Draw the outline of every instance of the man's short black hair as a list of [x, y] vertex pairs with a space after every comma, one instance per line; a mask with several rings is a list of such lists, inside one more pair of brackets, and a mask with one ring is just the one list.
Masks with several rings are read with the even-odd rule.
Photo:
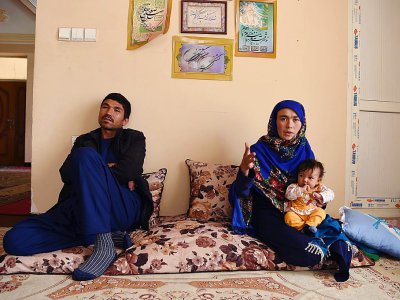
[[312, 170], [319, 169], [320, 171], [319, 178], [321, 178], [322, 179], [325, 173], [324, 167], [322, 163], [314, 159], [306, 159], [300, 163], [298, 171], [299, 173], [308, 170]]
[[101, 105], [102, 105], [104, 101], [108, 99], [116, 101], [122, 105], [124, 109], [124, 119], [128, 119], [131, 113], [131, 105], [130, 103], [122, 94], [118, 93], [110, 93], [105, 97], [101, 103]]

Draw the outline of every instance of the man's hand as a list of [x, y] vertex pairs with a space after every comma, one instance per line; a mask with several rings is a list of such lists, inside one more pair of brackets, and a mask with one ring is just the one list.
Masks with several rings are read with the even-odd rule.
[[111, 168], [117, 165], [115, 164], [117, 163], [107, 163], [108, 167]]
[[256, 153], [254, 152], [250, 152], [250, 148], [248, 144], [246, 142], [245, 144], [245, 151], [243, 155], [242, 161], [240, 165], [241, 170], [246, 177], [248, 176], [249, 172], [250, 169], [254, 168], [254, 165]]
[[135, 190], [135, 182], [132, 180], [128, 182], [128, 187], [130, 191], [131, 191]]

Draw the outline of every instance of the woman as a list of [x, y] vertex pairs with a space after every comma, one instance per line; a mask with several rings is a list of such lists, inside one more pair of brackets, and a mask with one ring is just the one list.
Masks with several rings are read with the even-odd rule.
[[[313, 238], [285, 224], [284, 219], [285, 193], [286, 187], [296, 180], [298, 166], [303, 160], [315, 157], [305, 136], [306, 128], [305, 110], [300, 103], [290, 100], [285, 100], [275, 106], [270, 116], [267, 135], [260, 138], [258, 142], [250, 147], [246, 143], [245, 151], [236, 180], [230, 190], [230, 200], [234, 208], [232, 226], [237, 232], [254, 234], [257, 238], [274, 249], [279, 256], [289, 264], [301, 266], [312, 266], [320, 263], [327, 253], [339, 264], [339, 272], [335, 274], [336, 281], [346, 281], [349, 276], [349, 268], [352, 256], [350, 244], [342, 232], [338, 222], [329, 217], [320, 226], [321, 235]], [[244, 205], [243, 198], [251, 198], [250, 205]]]

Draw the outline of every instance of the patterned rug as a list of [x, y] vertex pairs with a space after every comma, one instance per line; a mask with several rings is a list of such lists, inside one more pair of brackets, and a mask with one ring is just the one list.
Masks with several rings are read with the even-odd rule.
[[0, 275], [0, 296], [1, 300], [10, 299], [144, 299], [148, 300], [175, 299], [222, 300], [305, 299], [400, 299], [400, 261], [387, 258], [381, 258], [374, 267], [354, 268], [350, 270], [351, 277], [347, 282], [338, 283], [333, 280], [332, 274], [328, 271], [249, 271], [181, 274], [153, 274], [134, 276], [121, 276], [117, 277], [103, 276], [93, 281], [81, 282], [72, 281], [70, 276], [64, 275]]
[[30, 214], [31, 184], [31, 167], [0, 167], [0, 213], [5, 214]]

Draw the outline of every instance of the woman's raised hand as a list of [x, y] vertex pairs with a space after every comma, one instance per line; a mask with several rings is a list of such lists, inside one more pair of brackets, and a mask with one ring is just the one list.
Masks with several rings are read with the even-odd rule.
[[241, 170], [246, 177], [248, 176], [249, 172], [250, 169], [254, 168], [254, 165], [256, 153], [254, 152], [250, 152], [250, 148], [248, 144], [246, 142], [245, 144], [245, 151], [243, 155], [242, 161], [240, 165]]

